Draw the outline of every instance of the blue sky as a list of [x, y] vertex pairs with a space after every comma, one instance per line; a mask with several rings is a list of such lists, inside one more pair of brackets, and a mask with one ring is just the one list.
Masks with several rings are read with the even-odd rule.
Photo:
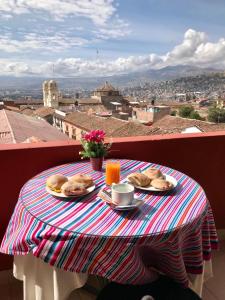
[[197, 64], [201, 66], [223, 67], [225, 52], [225, 0], [191, 0], [187, 1], [171, 0], [25, 0], [0, 0], [0, 66], [3, 74], [13, 74], [17, 76], [28, 75], [39, 75], [44, 72], [49, 73], [53, 65], [56, 73], [60, 76], [70, 75], [87, 76], [124, 73], [151, 68], [160, 68], [168, 65], [185, 64]]

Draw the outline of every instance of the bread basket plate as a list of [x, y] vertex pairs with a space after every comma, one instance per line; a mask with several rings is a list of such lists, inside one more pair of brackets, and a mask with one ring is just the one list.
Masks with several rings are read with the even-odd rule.
[[130, 182], [128, 178], [127, 177], [127, 181], [135, 187], [135, 188], [147, 191], [152, 191], [157, 192], [157, 191], [159, 192], [172, 190], [172, 189], [176, 188], [177, 184], [178, 184], [177, 180], [173, 177], [169, 175], [165, 174], [163, 174], [165, 180], [171, 182], [173, 186], [170, 188], [165, 190], [161, 189], [157, 189], [157, 188], [151, 186], [149, 187], [143, 187], [135, 185]]
[[94, 185], [90, 186], [92, 187], [87, 188], [87, 193], [80, 195], [76, 195], [68, 196], [63, 193], [59, 193], [52, 191], [47, 185], [46, 187], [46, 191], [53, 196], [60, 198], [77, 198], [82, 197], [94, 191], [96, 186]]

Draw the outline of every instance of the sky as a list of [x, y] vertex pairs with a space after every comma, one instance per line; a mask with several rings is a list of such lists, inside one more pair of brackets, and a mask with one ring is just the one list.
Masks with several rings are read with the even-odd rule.
[[82, 76], [100, 76], [120, 74], [177, 65], [193, 65], [203, 67], [225, 68], [225, 0], [219, 0], [84, 0], [0, 0], [0, 75], [29, 76], [48, 76], [61, 77]]

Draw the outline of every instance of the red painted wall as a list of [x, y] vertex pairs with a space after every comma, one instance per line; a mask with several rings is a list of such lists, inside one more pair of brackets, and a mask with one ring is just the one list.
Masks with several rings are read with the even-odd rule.
[[[128, 158], [153, 162], [168, 166], [179, 170], [192, 177], [200, 183], [205, 190], [214, 212], [217, 228], [225, 228], [225, 190], [224, 186], [225, 174], [225, 161], [224, 157], [225, 143], [225, 132], [219, 133], [206, 134], [157, 136], [149, 137], [120, 138], [114, 139], [111, 156], [117, 158]], [[55, 142], [31, 144], [9, 145], [4, 145], [0, 146], [0, 182], [1, 186], [0, 213], [0, 219], [1, 223], [0, 232], [0, 241], [2, 238], [16, 203], [20, 189], [27, 180], [36, 174], [50, 167], [68, 162], [75, 161], [79, 159], [80, 146], [78, 142], [72, 141], [70, 142]], [[9, 256], [0, 254], [0, 269], [5, 269], [11, 267], [11, 260], [9, 260]]]

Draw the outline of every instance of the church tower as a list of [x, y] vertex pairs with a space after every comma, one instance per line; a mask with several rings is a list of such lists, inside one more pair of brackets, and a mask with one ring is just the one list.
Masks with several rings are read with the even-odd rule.
[[43, 84], [43, 98], [44, 106], [55, 108], [58, 108], [59, 104], [60, 93], [59, 92], [57, 84], [54, 80], [49, 80], [51, 81], [45, 81]]
[[43, 98], [44, 106], [48, 106], [48, 101], [47, 103], [48, 95], [48, 81], [44, 81], [42, 86], [43, 90]]

